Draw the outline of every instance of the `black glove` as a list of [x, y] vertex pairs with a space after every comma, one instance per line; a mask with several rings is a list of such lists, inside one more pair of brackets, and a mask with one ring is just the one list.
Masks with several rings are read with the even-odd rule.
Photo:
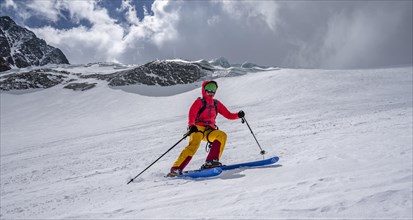
[[189, 125], [188, 131], [189, 129], [189, 133], [199, 132], [198, 131], [198, 130], [196, 126], [195, 125], [191, 125], [190, 127]]
[[241, 118], [245, 117], [245, 114], [242, 110], [238, 112], [238, 117]]

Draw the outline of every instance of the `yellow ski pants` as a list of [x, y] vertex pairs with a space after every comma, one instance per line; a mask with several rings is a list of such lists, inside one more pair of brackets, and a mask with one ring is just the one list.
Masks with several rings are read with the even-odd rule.
[[190, 161], [198, 149], [202, 141], [207, 141], [212, 143], [212, 147], [210, 151], [210, 155], [207, 156], [211, 158], [211, 154], [217, 154], [216, 156], [212, 155], [212, 157], [219, 157], [213, 159], [219, 159], [223, 152], [227, 138], [226, 133], [220, 130], [211, 129], [207, 127], [196, 125], [198, 132], [191, 133], [188, 146], [185, 147], [173, 165], [172, 169], [180, 168], [179, 169], [183, 170]]

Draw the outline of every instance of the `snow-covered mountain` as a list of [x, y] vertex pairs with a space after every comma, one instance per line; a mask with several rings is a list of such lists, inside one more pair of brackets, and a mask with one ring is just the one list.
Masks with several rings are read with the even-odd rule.
[[133, 85], [164, 86], [181, 85], [185, 85], [201, 81], [206, 78], [211, 78], [242, 75], [248, 72], [259, 71], [267, 71], [277, 69], [276, 67], [259, 68], [255, 65], [244, 67], [221, 66], [214, 61], [208, 61], [202, 60], [196, 61], [176, 60], [156, 60], [143, 65], [134, 65], [130, 66], [112, 63], [101, 63], [82, 65], [49, 65], [45, 67], [31, 67], [23, 69], [15, 69], [4, 72], [0, 76], [0, 90], [6, 91], [15, 90], [40, 89], [44, 89], [59, 85], [64, 85], [64, 88], [84, 91], [93, 88], [99, 83], [107, 84], [112, 87], [119, 87]]
[[[186, 130], [188, 109], [194, 100], [200, 96], [199, 83], [161, 87], [157, 86], [129, 85], [128, 89], [115, 89], [93, 78], [87, 79], [89, 83], [97, 83], [95, 88], [81, 92], [64, 89], [62, 83], [47, 89], [16, 94], [1, 91], [1, 133], [1, 208], [0, 215], [2, 219], [246, 219], [411, 219], [413, 183], [412, 175], [413, 103], [412, 79], [413, 71], [411, 67], [355, 70], [283, 69], [250, 73], [233, 77], [215, 77], [219, 87], [216, 97], [232, 111], [244, 110], [249, 124], [268, 156], [276, 155], [280, 157], [279, 166], [251, 169], [241, 169], [225, 172], [216, 178], [204, 180], [167, 179], [163, 177], [188, 141], [184, 140], [131, 184], [126, 185], [128, 180], [144, 169], [180, 139]], [[218, 116], [218, 126], [229, 135], [221, 161], [226, 164], [262, 159], [259, 149], [247, 127], [238, 120], [230, 121]], [[113, 65], [95, 65], [66, 68], [56, 67], [56, 71], [79, 72], [83, 74], [113, 74]], [[187, 168], [198, 168], [205, 160], [206, 154], [203, 143]]]
[[30, 66], [43, 66], [49, 64], [69, 64], [68, 60], [60, 49], [48, 45], [44, 40], [37, 38], [35, 34], [29, 30], [18, 25], [8, 16], [2, 16], [0, 19], [0, 71], [4, 71], [9, 69], [12, 67], [22, 68]]
[[[47, 45], [45, 41], [37, 38], [34, 33], [18, 25], [9, 16], [0, 17], [0, 70], [2, 73], [0, 76], [0, 90], [9, 91], [35, 89], [46, 89], [58, 85], [66, 85], [62, 88], [84, 91], [93, 88], [99, 83], [106, 83], [111, 86], [116, 87], [140, 84], [143, 85], [156, 85], [160, 86], [183, 85], [194, 83], [209, 77], [218, 77], [244, 75], [248, 72], [259, 71], [265, 71], [276, 69], [276, 67], [263, 67], [250, 63], [247, 65], [230, 64], [227, 59], [223, 57], [209, 61], [204, 60], [194, 61], [190, 61], [178, 59], [172, 60], [156, 60], [143, 65], [126, 65], [111, 63], [100, 63], [81, 65], [70, 65], [63, 53], [58, 49]], [[99, 70], [103, 68], [95, 68], [96, 66], [103, 67], [104, 71]], [[90, 72], [90, 68], [96, 71], [94, 73]], [[86, 67], [88, 70], [83, 69], [78, 67]], [[107, 69], [112, 67], [112, 71]]]
[[213, 65], [220, 66], [224, 68], [230, 68], [231, 66], [231, 65], [227, 59], [223, 57], [222, 57], [215, 59], [211, 60], [211, 64]]

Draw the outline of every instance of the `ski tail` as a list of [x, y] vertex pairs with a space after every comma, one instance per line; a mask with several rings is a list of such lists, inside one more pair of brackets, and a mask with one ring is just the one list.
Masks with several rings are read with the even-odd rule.
[[235, 169], [243, 167], [252, 167], [263, 166], [272, 164], [276, 163], [279, 159], [280, 158], [276, 156], [268, 159], [257, 161], [243, 163], [227, 165], [220, 167], [222, 170], [226, 170]]

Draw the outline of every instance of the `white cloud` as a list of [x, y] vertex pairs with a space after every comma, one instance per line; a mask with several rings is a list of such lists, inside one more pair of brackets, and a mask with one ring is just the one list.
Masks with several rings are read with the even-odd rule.
[[[319, 29], [320, 33], [313, 34], [314, 38], [305, 42], [298, 43], [300, 49], [298, 54], [294, 53], [293, 56], [297, 59], [292, 61], [297, 63], [302, 66], [329, 68], [346, 68], [365, 67], [377, 65], [386, 65], [391, 58], [387, 49], [393, 47], [402, 47], [396, 45], [401, 42], [394, 41], [402, 32], [399, 27], [403, 22], [403, 14], [399, 7], [391, 7], [387, 5], [384, 8], [377, 5], [366, 4], [351, 10], [342, 10], [330, 16], [324, 27]], [[408, 42], [404, 47], [411, 48], [413, 44]]]
[[136, 8], [131, 4], [131, 0], [123, 0], [121, 4], [121, 8], [118, 10], [121, 11], [126, 10], [126, 14], [127, 20], [130, 24], [137, 25], [138, 25], [140, 21], [138, 17], [136, 15]]
[[46, 39], [49, 44], [57, 46], [64, 51], [69, 58], [71, 63], [86, 63], [96, 61], [117, 61], [117, 57], [123, 52], [123, 45], [120, 43], [122, 38], [122, 28], [118, 27], [119, 28], [114, 27], [110, 28], [103, 26], [97, 26], [91, 29], [81, 26], [67, 30], [59, 30], [49, 27], [44, 27], [40, 29], [34, 29], [33, 31], [41, 38]]
[[52, 22], [56, 22], [59, 20], [60, 14], [60, 9], [61, 11], [63, 5], [59, 1], [53, 2], [55, 1], [27, 1], [26, 6], [36, 13], [39, 16], [43, 16], [52, 21]]
[[165, 1], [155, 2], [152, 7], [152, 10], [156, 16], [147, 16], [141, 22], [134, 12], [134, 7], [127, 1], [122, 2], [121, 9], [127, 9], [126, 17], [128, 22], [128, 25], [117, 24], [114, 19], [110, 17], [106, 9], [98, 7], [95, 1], [65, 1], [61, 6], [70, 12], [71, 18], [77, 20], [86, 19], [93, 25], [89, 28], [82, 26], [66, 30], [57, 30], [49, 26], [31, 29], [40, 37], [44, 39], [50, 44], [62, 49], [72, 63], [80, 63], [98, 61], [117, 61], [130, 63], [142, 61], [144, 54], [142, 51], [148, 44], [161, 48], [165, 42], [176, 38], [177, 33], [173, 25], [177, 22], [178, 16], [174, 13], [169, 13], [165, 11], [168, 6], [169, 2]]
[[32, 29], [36, 34], [39, 37], [46, 40], [50, 44], [63, 50], [71, 63], [81, 63], [97, 61], [116, 61], [118, 56], [122, 53], [123, 47], [122, 41], [123, 35], [123, 31], [122, 27], [115, 23], [114, 19], [110, 18], [106, 9], [98, 7], [96, 1], [57, 1], [56, 4], [62, 9], [68, 10], [72, 20], [80, 21], [82, 18], [87, 20], [93, 25], [89, 28], [82, 26], [73, 28], [66, 30], [58, 30], [48, 26], [40, 28], [36, 28]]
[[256, 25], [256, 22], [262, 22], [266, 24], [271, 30], [275, 31], [278, 21], [279, 23], [278, 16], [279, 4], [275, 1], [222, 1], [224, 11], [230, 15], [234, 18], [243, 22], [249, 25]]
[[[278, 6], [275, 2], [269, 1], [165, 1], [154, 1], [151, 8], [153, 16], [146, 15], [141, 21], [134, 12], [135, 8], [130, 1], [123, 1], [120, 10], [125, 10], [127, 24], [117, 24], [114, 19], [110, 17], [107, 10], [99, 7], [96, 1], [47, 1], [47, 8], [50, 14], [50, 18], [59, 19], [59, 9], [68, 10], [71, 19], [78, 22], [83, 19], [91, 22], [92, 28], [80, 27], [64, 30], [54, 30], [50, 27], [32, 29], [38, 36], [46, 40], [49, 44], [61, 48], [72, 63], [80, 63], [98, 61], [111, 61], [115, 60], [126, 63], [143, 63], [157, 58], [161, 59], [175, 57], [190, 59], [211, 58], [226, 56], [235, 62], [256, 61], [260, 59], [249, 52], [266, 46], [261, 43], [271, 36], [266, 36], [271, 30], [274, 34], [278, 20], [277, 15]], [[34, 7], [37, 1], [32, 1], [31, 9], [35, 10], [39, 7]], [[43, 12], [43, 8], [38, 10], [36, 14]], [[237, 56], [232, 57], [235, 52]], [[251, 41], [261, 41], [256, 43]]]
[[216, 15], [213, 15], [213, 16], [207, 19], [207, 22], [209, 26], [214, 26], [221, 22], [220, 16]]
[[95, 25], [113, 25], [115, 20], [109, 16], [107, 9], [99, 7], [97, 1], [85, 0], [81, 0], [83, 1], [64, 1], [65, 3], [66, 8], [70, 13], [72, 18], [83, 19], [85, 19]]
[[[28, 19], [33, 16], [36, 16], [41, 17], [50, 21], [54, 22], [58, 21], [60, 15], [58, 10], [56, 6], [58, 6], [57, 5], [50, 1], [33, 1], [35, 0], [27, 1], [22, 2], [24, 1], [9, 0], [5, 0], [2, 4], [1, 2], [1, 9], [5, 8], [7, 10], [12, 10], [15, 16], [24, 21]], [[22, 4], [24, 4], [24, 10], [22, 10]]]
[[13, 8], [15, 11], [17, 8], [17, 7], [16, 3], [12, 0], [5, 0], [4, 5], [4, 7], [9, 8]]
[[[249, 61], [264, 65], [337, 68], [368, 66], [390, 63], [412, 62], [412, 2], [406, 1], [387, 2], [383, 1], [301, 1], [297, 2], [277, 1], [189, 1], [155, 0], [151, 8], [151, 16], [145, 7], [145, 16], [142, 20], [138, 17], [132, 0], [122, 1], [119, 11], [125, 12], [122, 19], [111, 17], [107, 9], [101, 7], [98, 1], [83, 0], [79, 1], [60, 0], [56, 1], [28, 1], [28, 5], [8, 0], [1, 7], [14, 8], [22, 18], [28, 19], [32, 16], [42, 16], [54, 21], [62, 18], [61, 10], [67, 11], [73, 22], [88, 21], [89, 27], [78, 26], [67, 30], [56, 30], [50, 27], [32, 29], [36, 34], [52, 45], [62, 49], [72, 63], [83, 63], [101, 61], [117, 61], [125, 63], [143, 63], [155, 59], [181, 58], [194, 60], [203, 59], [210, 59], [223, 56], [233, 63]], [[28, 10], [17, 10], [28, 7], [32, 14], [27, 14]]]
[[151, 10], [152, 10], [155, 16], [146, 16], [143, 20], [141, 24], [145, 30], [151, 34], [152, 41], [159, 47], [161, 47], [167, 41], [176, 39], [178, 32], [177, 34], [176, 26], [180, 18], [179, 15], [179, 8], [176, 10], [169, 10], [169, 8], [173, 7], [174, 2], [170, 1], [155, 1], [152, 6]]

